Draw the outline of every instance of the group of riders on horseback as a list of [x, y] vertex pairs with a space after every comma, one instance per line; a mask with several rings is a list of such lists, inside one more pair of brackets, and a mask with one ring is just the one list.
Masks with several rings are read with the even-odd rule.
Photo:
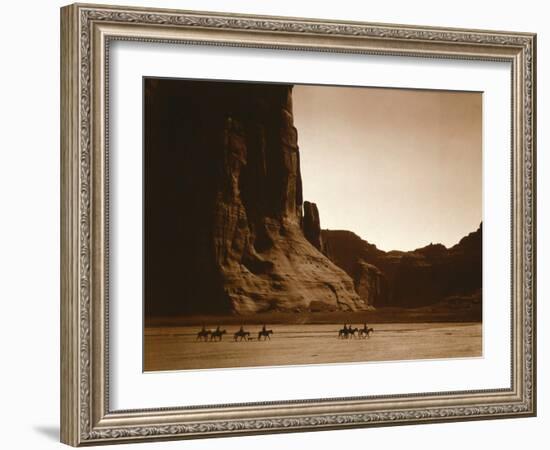
[[[204, 325], [203, 325], [201, 330], [197, 334], [196, 340], [211, 341], [221, 341], [223, 335], [227, 333], [226, 329], [221, 330], [219, 324], [215, 330], [206, 329]], [[239, 330], [234, 333], [234, 341], [244, 341], [252, 340], [250, 331], [245, 331], [243, 325], [241, 325]], [[268, 339], [271, 340], [271, 335], [273, 334], [273, 330], [269, 329], [270, 330], [266, 329], [266, 325], [264, 324], [258, 334], [257, 340], [260, 341], [264, 338], [264, 341]]]
[[365, 322], [362, 329], [356, 328], [358, 327], [352, 328], [351, 323], [350, 325], [344, 324], [343, 328], [339, 330], [338, 334], [338, 338], [342, 339], [357, 338], [364, 339], [369, 338], [370, 334], [374, 332], [374, 328], [369, 328]]
[[212, 341], [221, 341], [223, 336], [227, 332], [225, 329], [221, 330], [219, 324], [215, 330], [206, 329], [204, 325], [203, 325], [202, 329], [197, 333], [197, 340]]
[[[375, 332], [373, 328], [369, 328], [365, 322], [362, 328], [352, 328], [352, 325], [344, 324], [343, 328], [338, 331], [338, 338], [343, 339], [348, 339], [352, 338], [365, 339]], [[222, 336], [228, 332], [224, 329], [221, 329], [219, 325], [217, 326], [215, 330], [207, 329], [203, 325], [201, 330], [197, 334], [196, 340], [207, 342], [208, 341], [222, 341]], [[234, 342], [241, 341], [249, 341], [254, 339], [249, 331], [245, 331], [243, 325], [241, 325], [239, 330], [233, 334]], [[271, 329], [266, 329], [266, 325], [264, 324], [258, 334], [257, 339], [258, 341], [271, 339], [273, 332]]]

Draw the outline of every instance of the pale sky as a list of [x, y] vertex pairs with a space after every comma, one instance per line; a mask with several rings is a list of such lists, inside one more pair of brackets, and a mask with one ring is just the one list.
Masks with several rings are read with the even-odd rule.
[[482, 93], [395, 89], [332, 87], [295, 85], [293, 93], [294, 122], [298, 131], [304, 199], [318, 204], [322, 229], [344, 229], [352, 231], [382, 250], [410, 250], [424, 246], [432, 242], [452, 246], [468, 233], [477, 229], [482, 219]]

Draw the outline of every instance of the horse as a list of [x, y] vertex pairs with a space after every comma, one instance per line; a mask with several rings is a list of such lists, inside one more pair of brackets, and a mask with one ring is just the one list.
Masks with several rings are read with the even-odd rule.
[[221, 341], [224, 334], [226, 334], [226, 330], [224, 329], [225, 330], [216, 329], [215, 331], [211, 332], [210, 339], [210, 341], [214, 341], [216, 340]]
[[236, 342], [238, 338], [241, 342], [244, 338], [244, 340], [249, 340], [250, 334], [251, 333], [243, 330], [240, 330], [234, 333], [234, 339]]
[[345, 339], [347, 339], [351, 337], [356, 338], [356, 333], [360, 330], [357, 328], [352, 328], [351, 325], [349, 326], [344, 325], [344, 327], [338, 331], [338, 338]]
[[351, 326], [348, 329], [348, 335], [352, 337], [353, 338], [357, 338], [358, 336], [356, 334], [357, 332], [358, 334], [359, 330], [357, 327], [352, 329]]
[[340, 329], [338, 333], [338, 338], [343, 339], [347, 339], [348, 337], [349, 332], [347, 327], [343, 327], [345, 328]]
[[196, 340], [202, 340], [207, 341], [209, 336], [211, 336], [212, 332], [212, 330], [208, 330], [203, 328], [203, 329], [198, 332], [197, 335]]
[[371, 333], [374, 333], [374, 329], [366, 326], [363, 327], [363, 328], [359, 330], [359, 337], [361, 338], [365, 338], [365, 339], [369, 337]]
[[270, 339], [271, 341], [270, 335], [273, 334], [273, 330], [268, 330], [262, 329], [258, 334], [258, 341], [260, 341], [262, 336], [264, 337], [264, 341], [268, 339]]

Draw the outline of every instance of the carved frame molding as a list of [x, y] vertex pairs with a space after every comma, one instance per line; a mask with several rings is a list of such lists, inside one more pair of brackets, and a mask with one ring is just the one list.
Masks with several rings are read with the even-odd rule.
[[[535, 34], [408, 26], [210, 13], [75, 4], [61, 9], [61, 169], [62, 173], [61, 252], [62, 329], [61, 334], [61, 437], [63, 442], [74, 446], [156, 439], [168, 439], [316, 430], [337, 428], [528, 416], [536, 415], [535, 263], [536, 255], [535, 127], [536, 39]], [[130, 40], [315, 51], [508, 61], [512, 68], [512, 254], [512, 384], [511, 389], [311, 400], [132, 411], [113, 411], [109, 410], [108, 365], [108, 114], [107, 108], [109, 43], [113, 40]]]

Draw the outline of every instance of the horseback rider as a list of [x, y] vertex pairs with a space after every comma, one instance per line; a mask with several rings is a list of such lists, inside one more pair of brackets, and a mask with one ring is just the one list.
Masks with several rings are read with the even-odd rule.
[[261, 331], [258, 332], [258, 341], [260, 341], [262, 336], [263, 338], [264, 336], [264, 340], [268, 340], [267, 339], [271, 340], [270, 335], [274, 332], [271, 330], [267, 330], [265, 323], [264, 325], [263, 323]]
[[244, 333], [244, 329], [242, 323], [240, 326], [239, 333]]

